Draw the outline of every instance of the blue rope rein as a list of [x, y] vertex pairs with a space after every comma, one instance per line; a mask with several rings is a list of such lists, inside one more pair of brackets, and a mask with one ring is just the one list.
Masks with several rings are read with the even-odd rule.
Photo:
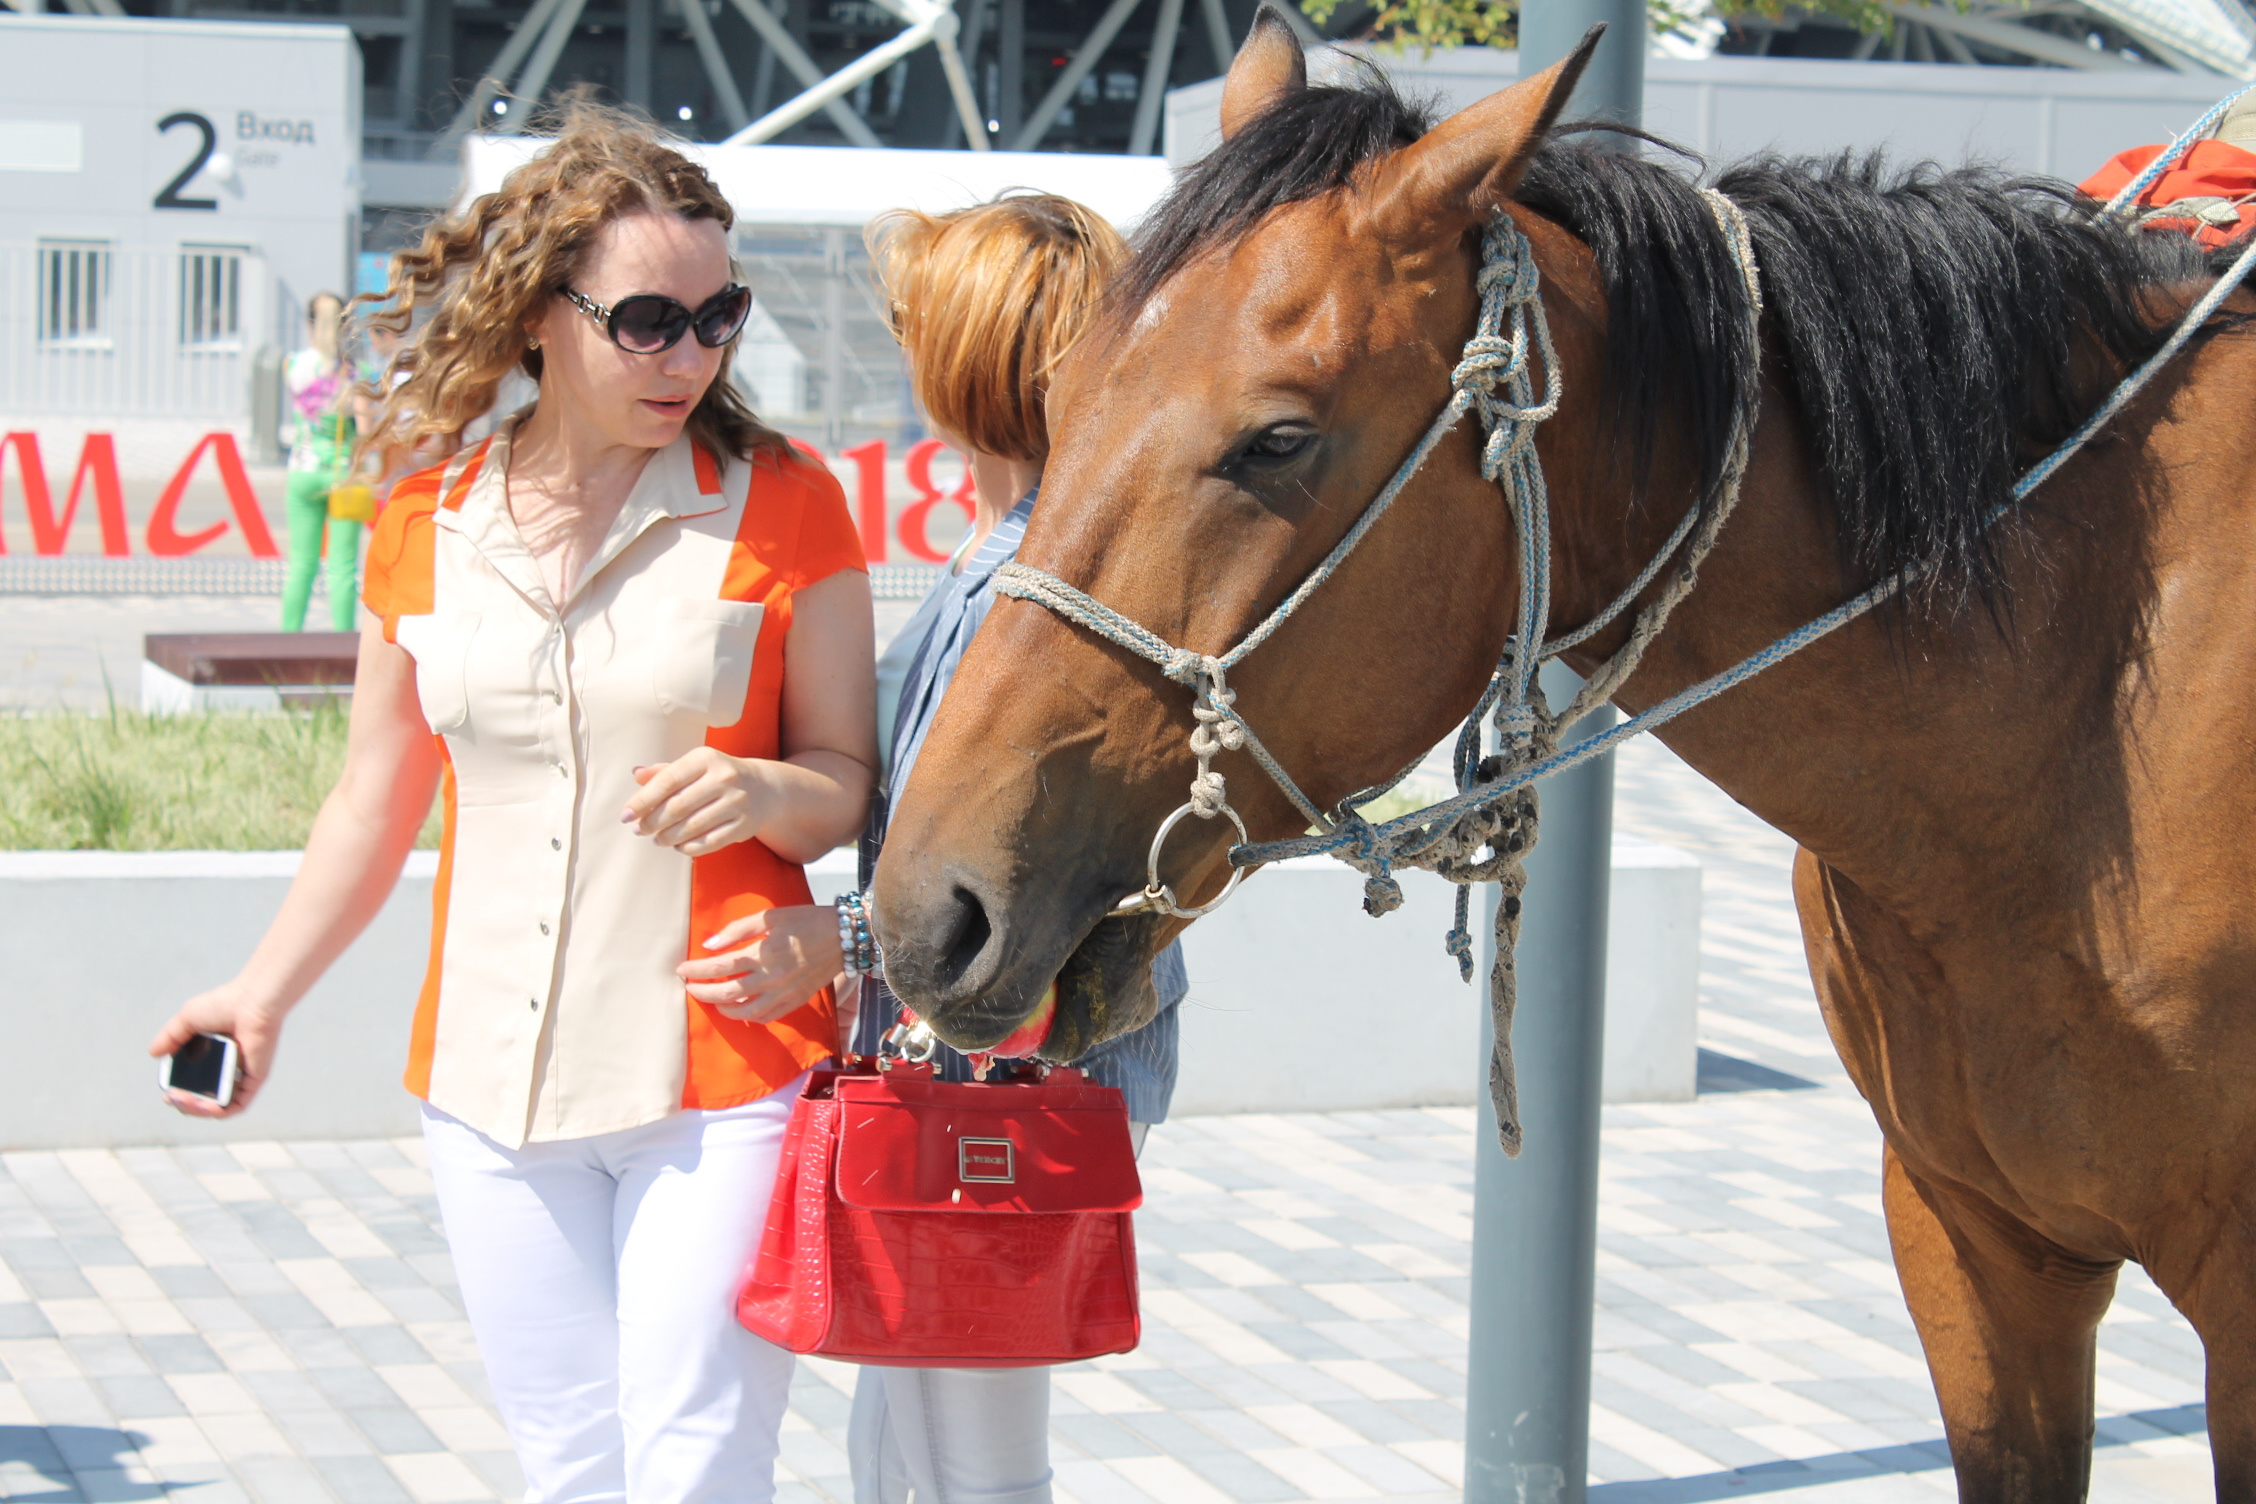
[[2101, 212], [2108, 217], [2133, 212], [2144, 194], [2200, 140], [2218, 124], [2234, 104], [2256, 86], [2251, 83], [2224, 97], [2201, 116], [2110, 199]]

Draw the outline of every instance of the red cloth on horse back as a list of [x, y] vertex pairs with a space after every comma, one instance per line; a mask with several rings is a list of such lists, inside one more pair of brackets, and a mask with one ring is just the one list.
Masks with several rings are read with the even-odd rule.
[[[2196, 143], [2173, 168], [2163, 173], [2140, 198], [2140, 225], [2167, 225], [2190, 233], [2205, 247], [2216, 248], [2256, 228], [2256, 203], [2243, 202], [2256, 192], [2256, 154], [2220, 140], [2206, 139]], [[2148, 145], [2121, 152], [2078, 187], [2083, 194], [2107, 202], [2165, 149], [2159, 145]], [[2181, 217], [2150, 211], [2195, 197], [2230, 201], [2237, 217], [2232, 221], [2219, 225], [2191, 214]]]

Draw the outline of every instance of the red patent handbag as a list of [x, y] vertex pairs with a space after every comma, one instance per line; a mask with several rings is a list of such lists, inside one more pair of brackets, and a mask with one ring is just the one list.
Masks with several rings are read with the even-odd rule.
[[737, 1303], [738, 1318], [752, 1332], [793, 1352], [891, 1366], [1002, 1367], [1054, 1364], [1134, 1349], [1141, 1333], [1132, 1220], [1142, 1194], [1122, 1094], [1062, 1067], [970, 1084], [938, 1081], [929, 1065], [851, 1057], [844, 1069], [814, 1071], [790, 1119], [762, 1242]]

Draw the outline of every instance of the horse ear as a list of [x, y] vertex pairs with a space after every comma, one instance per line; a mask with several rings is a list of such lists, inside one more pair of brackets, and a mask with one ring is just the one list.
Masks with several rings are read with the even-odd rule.
[[1451, 116], [1387, 162], [1371, 191], [1373, 223], [1386, 232], [1415, 240], [1454, 232], [1484, 220], [1509, 195], [1571, 94], [1605, 30], [1603, 23], [1592, 27], [1571, 55], [1535, 76], [1523, 79]]
[[1275, 5], [1265, 0], [1257, 10], [1252, 29], [1234, 59], [1226, 77], [1221, 106], [1221, 130], [1224, 140], [1230, 139], [1251, 120], [1288, 94], [1299, 92], [1307, 87], [1306, 63], [1299, 37]]

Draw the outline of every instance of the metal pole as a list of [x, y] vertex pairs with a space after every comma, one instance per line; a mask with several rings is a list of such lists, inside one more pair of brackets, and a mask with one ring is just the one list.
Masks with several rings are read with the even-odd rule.
[[576, 30], [586, 0], [562, 0], [562, 6], [552, 17], [517, 86], [520, 105], [505, 116], [497, 134], [513, 136], [524, 133], [538, 107], [556, 63]]
[[1608, 28], [1560, 119], [1568, 121], [1599, 118], [1633, 126], [1641, 124], [1647, 36], [1646, 10], [1640, 0], [1526, 0], [1521, 12], [1519, 31], [1519, 76], [1525, 78], [1571, 54], [1591, 25], [1603, 22]]
[[[944, 27], [952, 40], [956, 22], [953, 12], [943, 7], [933, 11], [897, 35], [751, 123], [738, 128], [725, 144], [750, 145], [768, 140], [820, 108], [843, 107], [842, 97], [866, 79], [882, 72], [909, 53], [933, 40]], [[849, 119], [862, 120], [848, 109]], [[861, 131], [869, 132], [865, 121]]]
[[[978, 86], [971, 72], [982, 63], [979, 55], [983, 36], [987, 0], [969, 0], [960, 13], [960, 34], [956, 44], [956, 68], [962, 70], [969, 101], [969, 114], [959, 121], [967, 136], [966, 146], [973, 150], [991, 150], [993, 142], [985, 127], [985, 113], [980, 107]], [[953, 128], [943, 130], [939, 145], [944, 149], [952, 145]], [[957, 110], [962, 114], [965, 102], [959, 97]], [[955, 88], [955, 79], [952, 73], [949, 80], [952, 93]]]
[[1136, 157], [1150, 154], [1160, 121], [1161, 109], [1169, 80], [1182, 17], [1182, 0], [1161, 0], [1135, 113], [1128, 154]]
[[[761, 37], [772, 54], [809, 89], [822, 85], [825, 76], [785, 25], [759, 0], [732, 0], [740, 13]], [[853, 145], [866, 148], [878, 148], [882, 143], [865, 121], [840, 100], [830, 97], [821, 107], [834, 124]]]
[[1017, 151], [1034, 151], [1060, 112], [1070, 101], [1081, 81], [1098, 63], [1129, 16], [1142, 0], [1113, 0], [1075, 52], [1070, 63], [1058, 77], [1012, 142], [1011, 149]]
[[658, 0], [626, 0], [623, 66], [623, 96], [627, 104], [647, 112], [652, 110], [652, 78], [655, 35], [655, 10]]
[[1014, 140], [1020, 132], [1024, 116], [1025, 0], [998, 0], [998, 99], [994, 117], [998, 122], [997, 136], [1004, 141]]
[[728, 60], [721, 47], [703, 0], [680, 0], [680, 9], [711, 86], [724, 121], [731, 132], [742, 132], [746, 127], [749, 119]]
[[824, 230], [825, 272], [821, 293], [823, 328], [823, 407], [825, 447], [834, 452], [844, 448], [846, 416], [843, 319], [846, 268], [844, 231], [835, 228]]
[[989, 151], [992, 146], [978, 107], [975, 91], [956, 40], [943, 25], [935, 29], [934, 44], [939, 55], [946, 83], [956, 109], [957, 123], [966, 133], [967, 146], [973, 151]]
[[[1464, 1504], [1584, 1504], [1587, 1477], [1601, 1072], [1613, 771], [1610, 753], [1542, 783], [1539, 837], [1530, 859], [1516, 963], [1518, 1006], [1512, 1033], [1525, 1146], [1517, 1159], [1506, 1159], [1500, 1146], [1486, 1084], [1488, 1032], [1484, 1021], [1476, 1146]], [[1565, 703], [1580, 683], [1556, 663], [1544, 670], [1545, 689], [1554, 704]], [[1579, 740], [1614, 723], [1612, 708], [1603, 707], [1569, 730], [1563, 741]], [[1485, 951], [1493, 947], [1494, 890], [1488, 890]]]
[[1202, 0], [1202, 8], [1215, 67], [1217, 74], [1226, 74], [1234, 57], [1234, 51], [1229, 24], [1221, 0]]
[[518, 25], [433, 148], [432, 160], [442, 159], [482, 122], [488, 104], [506, 88], [525, 56], [545, 33], [562, 0], [538, 0]]

